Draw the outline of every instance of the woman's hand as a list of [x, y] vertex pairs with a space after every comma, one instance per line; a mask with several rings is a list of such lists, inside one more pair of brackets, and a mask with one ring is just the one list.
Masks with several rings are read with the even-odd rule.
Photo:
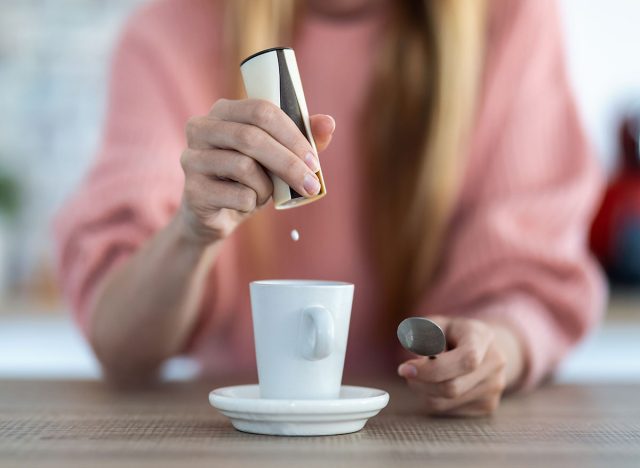
[[[221, 99], [214, 104], [208, 115], [189, 119], [186, 128], [188, 147], [182, 154], [181, 162], [185, 175], [183, 199], [179, 214], [189, 237], [206, 244], [227, 237], [241, 221], [268, 201], [272, 194], [273, 186], [267, 171], [277, 175], [301, 195], [312, 196], [320, 191], [320, 183], [315, 173], [319, 168], [319, 164], [310, 144], [291, 119], [277, 106], [267, 101], [254, 99], [234, 100]], [[311, 127], [319, 151], [329, 144], [335, 125], [331, 117], [324, 115], [311, 116]]]
[[410, 360], [402, 364], [398, 370], [399, 375], [406, 378], [409, 386], [423, 399], [427, 412], [434, 415], [480, 416], [491, 414], [498, 406], [503, 392], [518, 382], [523, 370], [523, 360], [519, 342], [514, 334], [506, 327], [473, 319], [457, 318], [432, 317], [444, 330], [449, 350], [432, 359], [424, 357]]

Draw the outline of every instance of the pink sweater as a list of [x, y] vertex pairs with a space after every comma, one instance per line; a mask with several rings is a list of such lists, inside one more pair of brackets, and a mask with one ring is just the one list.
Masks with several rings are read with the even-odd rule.
[[[488, 50], [481, 99], [462, 189], [442, 252], [444, 267], [435, 284], [425, 287], [423, 300], [411, 314], [447, 314], [504, 321], [520, 334], [527, 354], [526, 385], [536, 384], [600, 318], [605, 297], [602, 279], [585, 246], [586, 233], [602, 180], [581, 127], [567, 79], [557, 9], [551, 0], [496, 0], [490, 17]], [[130, 20], [115, 54], [104, 137], [92, 171], [56, 219], [59, 274], [81, 328], [86, 331], [93, 294], [101, 278], [168, 223], [180, 202], [183, 180], [179, 157], [185, 145], [184, 126], [189, 116], [206, 114], [214, 101], [223, 96], [224, 71], [221, 65], [221, 19], [217, 2], [209, 0], [162, 0], [144, 8]], [[366, 202], [359, 194], [363, 179], [357, 166], [356, 117], [364, 101], [381, 20], [371, 17], [338, 23], [312, 16], [305, 18], [295, 48], [310, 113], [328, 113], [336, 119], [337, 129], [331, 146], [320, 156], [329, 192], [323, 200], [302, 208], [277, 212], [269, 205], [228, 237], [211, 274], [197, 329], [184, 353], [199, 357], [206, 373], [255, 368], [248, 285], [251, 280], [269, 278], [312, 278], [350, 281], [356, 285], [345, 373], [395, 368], [402, 356], [397, 348], [383, 349], [374, 341], [379, 298], [370, 259], [362, 245], [368, 230], [360, 215]], [[293, 243], [288, 232], [297, 227], [302, 240]]]

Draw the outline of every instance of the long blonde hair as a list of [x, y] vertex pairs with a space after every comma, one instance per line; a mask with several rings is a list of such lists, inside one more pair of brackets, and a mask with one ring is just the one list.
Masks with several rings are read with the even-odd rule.
[[[361, 119], [362, 137], [363, 166], [368, 170], [370, 193], [366, 194], [370, 201], [371, 251], [377, 263], [388, 320], [398, 320], [402, 314], [409, 313], [437, 270], [440, 246], [453, 208], [464, 165], [465, 148], [474, 114], [483, 56], [485, 29], [485, 2], [480, 0], [404, 0], [389, 2], [389, 22], [384, 43], [377, 59], [376, 68], [367, 108]], [[232, 80], [238, 94], [242, 88], [237, 64], [245, 57], [263, 48], [293, 44], [296, 22], [305, 1], [297, 0], [234, 0], [227, 2], [227, 36], [230, 65], [236, 74]]]

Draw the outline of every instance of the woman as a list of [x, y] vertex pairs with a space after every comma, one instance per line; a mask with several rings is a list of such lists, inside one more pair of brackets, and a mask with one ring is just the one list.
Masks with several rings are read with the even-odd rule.
[[[532, 388], [555, 367], [561, 357], [597, 322], [603, 303], [602, 281], [585, 247], [585, 235], [601, 180], [578, 121], [563, 62], [558, 16], [552, 1], [528, 0], [390, 2], [381, 0], [282, 1], [163, 0], [144, 9], [131, 20], [116, 53], [104, 142], [92, 172], [57, 220], [60, 275], [79, 322], [109, 378], [123, 382], [150, 380], [165, 359], [184, 352], [198, 357], [208, 373], [253, 370], [254, 362], [247, 283], [258, 278], [308, 278], [352, 281], [356, 286], [345, 374], [383, 372], [395, 368], [423, 400], [428, 413], [474, 415], [493, 412], [505, 390]], [[268, 205], [272, 187], [266, 171], [274, 172], [305, 197], [317, 193], [317, 157], [301, 134], [278, 108], [262, 101], [240, 98], [238, 70], [239, 60], [257, 50], [282, 43], [294, 44], [310, 110], [331, 113], [312, 115], [311, 125], [321, 156], [328, 196], [307, 206], [278, 213]], [[434, 361], [402, 354], [394, 337], [396, 324], [407, 315], [430, 315], [444, 327], [451, 349]], [[302, 234], [296, 244], [288, 236], [294, 227]]]

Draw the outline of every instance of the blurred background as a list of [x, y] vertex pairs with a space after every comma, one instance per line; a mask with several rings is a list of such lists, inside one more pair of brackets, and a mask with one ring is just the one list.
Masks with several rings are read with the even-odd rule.
[[[51, 218], [88, 169], [99, 140], [105, 104], [105, 92], [111, 53], [124, 21], [144, 0], [3, 0], [0, 15], [0, 106], [3, 118], [0, 127], [0, 377], [96, 377], [99, 373], [95, 361], [69, 319], [55, 283], [52, 251]], [[579, 347], [561, 369], [557, 378], [567, 381], [602, 380], [640, 380], [640, 344], [634, 339], [640, 332], [640, 109], [640, 63], [635, 46], [640, 43], [640, 2], [636, 0], [559, 0], [566, 32], [567, 59], [583, 120], [612, 184], [592, 232], [592, 244], [612, 278], [612, 298], [605, 324]]]

